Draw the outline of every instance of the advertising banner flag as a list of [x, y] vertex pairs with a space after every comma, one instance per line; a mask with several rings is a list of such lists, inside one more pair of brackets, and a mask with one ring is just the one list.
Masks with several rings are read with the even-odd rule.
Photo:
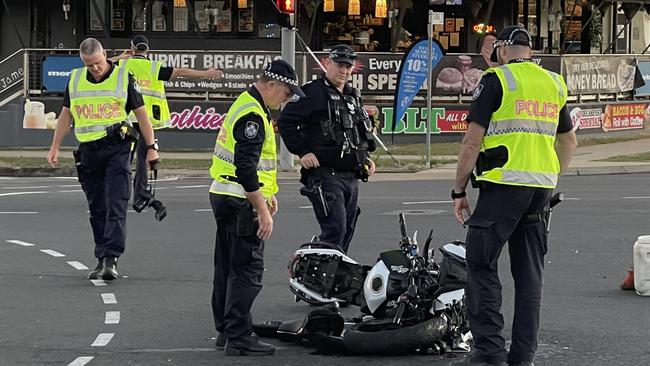
[[428, 40], [421, 40], [410, 47], [405, 54], [404, 58], [400, 65], [398, 73], [397, 88], [394, 100], [394, 114], [392, 124], [392, 130], [394, 130], [413, 100], [415, 96], [422, 87], [427, 78], [429, 67], [433, 70], [443, 57], [443, 49], [439, 43], [435, 40], [432, 41], [432, 60], [431, 65], [428, 65]]
[[83, 67], [84, 65], [79, 56], [46, 56], [43, 61], [42, 68], [42, 84], [43, 90], [50, 92], [62, 92], [64, 91], [69, 80], [70, 75], [73, 69]]
[[645, 83], [645, 85], [635, 89], [635, 96], [650, 96], [650, 61], [638, 61], [638, 68]]

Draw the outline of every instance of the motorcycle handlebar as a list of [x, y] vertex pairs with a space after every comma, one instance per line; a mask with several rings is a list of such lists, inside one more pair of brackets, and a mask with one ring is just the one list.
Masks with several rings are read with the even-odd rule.
[[405, 217], [403, 213], [399, 213], [399, 223], [401, 235], [402, 240], [408, 239], [407, 232], [406, 224], [405, 221]]

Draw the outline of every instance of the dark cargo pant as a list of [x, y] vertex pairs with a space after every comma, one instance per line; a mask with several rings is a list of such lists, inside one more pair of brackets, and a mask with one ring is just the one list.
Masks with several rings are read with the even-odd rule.
[[[547, 249], [547, 237], [543, 216], [536, 214], [544, 211], [552, 193], [551, 189], [523, 187], [485, 183], [481, 189], [475, 210], [467, 223], [469, 227], [467, 238], [467, 295], [469, 323], [475, 342], [472, 361], [496, 363], [506, 361], [533, 361], [536, 352], [542, 294], [544, 259]], [[512, 330], [512, 343], [508, 355], [505, 349], [505, 340], [501, 333], [504, 323], [503, 317], [500, 311], [502, 302], [502, 288], [498, 277], [497, 262], [506, 241], [509, 243], [510, 265], [515, 287], [515, 306]]]
[[119, 257], [125, 250], [127, 205], [130, 195], [130, 178], [131, 174], [129, 165], [131, 141], [127, 139], [113, 144], [105, 138], [101, 140], [80, 144], [79, 149], [81, 156], [81, 171], [80, 182], [87, 199], [90, 213], [90, 223], [92, 228], [95, 245], [95, 257], [99, 259], [108, 256]]
[[265, 243], [256, 236], [258, 226], [255, 213], [249, 201], [245, 199], [210, 193], [210, 200], [217, 226], [214, 257], [214, 272], [212, 302], [213, 316], [216, 330], [221, 333], [227, 338], [237, 338], [248, 335], [252, 330], [252, 326], [250, 310], [256, 297], [262, 288], [262, 280], [264, 269], [263, 252]]

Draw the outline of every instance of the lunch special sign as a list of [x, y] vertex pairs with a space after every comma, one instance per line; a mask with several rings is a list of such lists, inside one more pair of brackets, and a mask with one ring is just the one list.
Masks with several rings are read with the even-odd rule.
[[636, 66], [637, 62], [634, 57], [601, 55], [597, 56], [589, 56], [582, 55], [578, 56], [564, 56], [562, 59], [562, 73], [565, 79], [569, 93], [573, 95], [580, 94], [614, 93], [632, 91], [637, 85], [635, 85]]
[[625, 104], [610, 104], [603, 107], [575, 107], [571, 108], [570, 113], [572, 122], [575, 130], [600, 129], [606, 132], [634, 129], [641, 129], [650, 124], [650, 104], [646, 103], [627, 103]]

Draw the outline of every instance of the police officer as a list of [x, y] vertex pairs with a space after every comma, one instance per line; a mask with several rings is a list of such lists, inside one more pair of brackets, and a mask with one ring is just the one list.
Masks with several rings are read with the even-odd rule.
[[[176, 77], [197, 78], [201, 77], [210, 78], [223, 78], [223, 72], [217, 69], [195, 70], [187, 68], [171, 67], [164, 66], [162, 62], [149, 60], [148, 55], [149, 48], [148, 39], [142, 35], [136, 35], [131, 41], [131, 49], [111, 60], [120, 60], [119, 65], [124, 67], [135, 76], [143, 96], [148, 117], [154, 129], [157, 130], [170, 127], [172, 123], [168, 104], [165, 93], [165, 86], [164, 82]], [[133, 207], [135, 211], [140, 212], [151, 203], [153, 196], [147, 189], [147, 181], [146, 146], [141, 135], [136, 147], [136, 168], [133, 183], [134, 187], [133, 198]], [[137, 122], [132, 114], [129, 117], [132, 122]]]
[[288, 104], [283, 110], [278, 120], [279, 130], [289, 151], [300, 157], [301, 173], [301, 181], [305, 186], [300, 192], [310, 199], [321, 228], [320, 241], [338, 245], [346, 253], [353, 236], [360, 209], [357, 205], [358, 197], [358, 179], [366, 180], [374, 173], [375, 165], [369, 158], [369, 152], [375, 149], [372, 131], [373, 125], [362, 105], [358, 90], [354, 89], [347, 83], [354, 67], [356, 54], [348, 45], [340, 45], [333, 48], [324, 63], [325, 73], [315, 80], [303, 86], [303, 90], [306, 96], [295, 103]]
[[[548, 211], [548, 203], [560, 175], [568, 166], [577, 142], [566, 105], [567, 89], [562, 76], [542, 68], [531, 61], [531, 37], [524, 28], [512, 26], [504, 29], [494, 42], [491, 60], [501, 65], [487, 70], [474, 93], [472, 106], [467, 118], [469, 125], [463, 140], [458, 160], [456, 183], [452, 195], [456, 220], [469, 226], [467, 237], [467, 293], [469, 324], [474, 338], [474, 351], [466, 364], [479, 365], [497, 365], [507, 361], [509, 365], [532, 365], [536, 350], [542, 292], [544, 257], [547, 251], [547, 235], [544, 212]], [[501, 309], [501, 289], [496, 263], [507, 240], [515, 286], [515, 307], [510, 351], [506, 354], [504, 338], [501, 333], [504, 324]], [[465, 190], [474, 166], [476, 166], [476, 180], [480, 188], [478, 200], [473, 214], [470, 210]]]
[[130, 150], [132, 142], [138, 134], [126, 122], [128, 113], [133, 111], [141, 127], [141, 133], [147, 147], [147, 161], [151, 163], [159, 159], [154, 143], [154, 132], [148, 119], [142, 96], [138, 90], [133, 76], [125, 69], [115, 65], [106, 59], [106, 54], [100, 42], [93, 38], [87, 38], [80, 44], [80, 55], [85, 67], [73, 70], [64, 95], [63, 105], [48, 155], [48, 161], [54, 168], [58, 163], [58, 150], [61, 142], [69, 130], [73, 118], [75, 135], [80, 144], [75, 157], [80, 182], [88, 202], [95, 246], [95, 257], [99, 260], [96, 268], [88, 275], [88, 279], [114, 280], [118, 275], [116, 270], [117, 260], [124, 251], [127, 207], [130, 194]]
[[260, 342], [252, 332], [250, 309], [262, 286], [264, 241], [270, 238], [273, 228], [273, 216], [279, 208], [275, 195], [278, 190], [276, 179], [276, 147], [274, 129], [271, 123], [268, 108], [276, 109], [294, 95], [304, 96], [298, 85], [295, 70], [283, 60], [276, 60], [269, 64], [255, 84], [239, 96], [229, 109], [216, 141], [210, 172], [213, 180], [210, 190], [210, 200], [217, 226], [214, 259], [214, 275], [212, 301], [213, 316], [217, 333], [217, 348], [225, 347], [227, 354], [232, 355], [250, 354], [265, 355], [274, 353], [275, 349], [272, 345]]

